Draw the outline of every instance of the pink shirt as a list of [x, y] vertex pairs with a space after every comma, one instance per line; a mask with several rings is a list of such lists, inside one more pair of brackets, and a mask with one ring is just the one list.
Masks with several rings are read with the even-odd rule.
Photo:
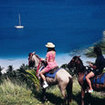
[[57, 66], [58, 66], [55, 60], [56, 52], [54, 51], [50, 51], [46, 54], [46, 58], [48, 65], [44, 68], [45, 72], [47, 72], [52, 69], [56, 67]]

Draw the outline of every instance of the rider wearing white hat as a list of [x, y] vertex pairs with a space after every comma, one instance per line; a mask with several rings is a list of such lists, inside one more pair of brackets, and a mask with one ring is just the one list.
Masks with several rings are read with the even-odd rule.
[[55, 46], [52, 42], [48, 42], [45, 46], [49, 49], [47, 50], [46, 59], [47, 65], [40, 73], [40, 75], [44, 82], [43, 87], [44, 88], [48, 87], [48, 85], [46, 81], [46, 79], [44, 75], [47, 71], [48, 72], [53, 69], [57, 67], [58, 67], [58, 66], [55, 60], [56, 53], [55, 48]]
[[45, 46], [48, 48], [55, 48], [55, 46], [52, 42], [48, 42]]

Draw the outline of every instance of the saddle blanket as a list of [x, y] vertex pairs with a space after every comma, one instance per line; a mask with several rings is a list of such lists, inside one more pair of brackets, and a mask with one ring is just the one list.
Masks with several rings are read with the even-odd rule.
[[61, 69], [59, 68], [53, 73], [49, 73], [49, 72], [45, 74], [46, 77], [55, 78], [56, 73]]
[[93, 79], [93, 83], [102, 84], [104, 84], [105, 78], [105, 72], [104, 75], [103, 73], [101, 77], [98, 77]]
[[[97, 79], [95, 76], [92, 81], [94, 84], [104, 84], [105, 78], [105, 74], [104, 72], [101, 76], [97, 76]], [[85, 78], [86, 76], [86, 73], [83, 78], [84, 81], [87, 79]]]

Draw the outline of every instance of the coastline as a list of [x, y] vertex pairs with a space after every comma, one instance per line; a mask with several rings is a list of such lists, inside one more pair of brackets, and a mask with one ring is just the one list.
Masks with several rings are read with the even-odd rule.
[[84, 65], [87, 66], [89, 64], [85, 63], [88, 61], [95, 62], [95, 58], [93, 57], [87, 57], [82, 51], [81, 53], [77, 54], [79, 53], [75, 54], [68, 54], [70, 53], [62, 54], [57, 56], [56, 60], [59, 66], [61, 66], [63, 64], [68, 64], [74, 55], [75, 56], [80, 56], [81, 60], [82, 60]]
[[[90, 61], [93, 62], [95, 61], [95, 58], [90, 58], [83, 54], [85, 53], [82, 52], [80, 53], [72, 54], [68, 53], [58, 54], [56, 56], [56, 61], [59, 67], [63, 64], [68, 64], [72, 58], [72, 57], [76, 55], [81, 57], [82, 60], [85, 66], [89, 64], [86, 63], [86, 61]], [[26, 64], [24, 65], [28, 64], [28, 58], [27, 57], [25, 58], [15, 58], [11, 59], [13, 58], [9, 59], [0, 59], [0, 66], [3, 67], [2, 73], [5, 73], [8, 68], [9, 65], [13, 66], [13, 68], [14, 70], [19, 69], [22, 64]]]
[[28, 62], [27, 58], [14, 58], [16, 59], [12, 58], [14, 59], [0, 59], [0, 66], [3, 68], [2, 73], [5, 73], [8, 68], [9, 65], [13, 66], [13, 70], [19, 69], [22, 64], [28, 64]]

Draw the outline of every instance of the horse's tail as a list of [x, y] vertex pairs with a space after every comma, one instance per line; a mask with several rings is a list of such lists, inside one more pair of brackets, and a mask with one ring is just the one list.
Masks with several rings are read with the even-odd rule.
[[67, 93], [67, 97], [68, 103], [71, 102], [72, 98], [72, 90], [73, 82], [72, 77], [69, 77], [69, 82], [66, 88]]

